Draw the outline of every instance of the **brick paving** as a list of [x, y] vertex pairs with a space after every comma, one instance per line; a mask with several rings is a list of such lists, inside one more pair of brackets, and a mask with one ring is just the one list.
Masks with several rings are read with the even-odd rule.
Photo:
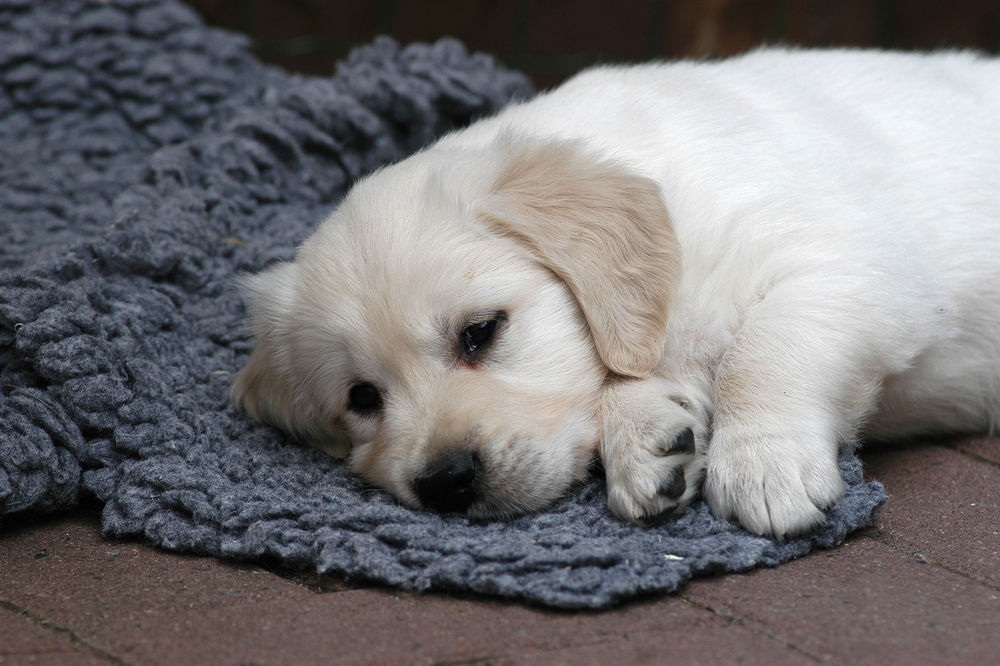
[[367, 43], [377, 34], [388, 34], [403, 43], [435, 40], [446, 35], [458, 37], [472, 49], [494, 54], [511, 67], [529, 75], [541, 88], [553, 85], [593, 63], [732, 55], [768, 42], [812, 46], [860, 46], [916, 50], [965, 47], [994, 52], [1000, 51], [1000, 4], [995, 0], [961, 0], [957, 3], [941, 2], [846, 0], [798, 0], [789, 3], [770, 0], [725, 0], [674, 2], [639, 0], [611, 4], [604, 0], [555, 0], [528, 3], [521, 0], [464, 0], [460, 3], [419, 0], [382, 0], [375, 2], [344, 0], [188, 0], [208, 22], [252, 35], [259, 56], [288, 69], [328, 75], [352, 47]]
[[331, 578], [275, 572], [257, 566], [164, 552], [141, 543], [103, 540], [93, 509], [44, 520], [9, 521], [0, 533], [0, 664], [260, 664], [313, 663], [380, 664], [836, 663], [995, 664], [1000, 654], [1000, 439], [981, 438], [867, 451], [864, 456], [869, 474], [885, 483], [892, 497], [877, 527], [857, 535], [837, 550], [819, 552], [776, 568], [694, 581], [675, 596], [642, 599], [605, 612], [556, 612], [493, 599], [413, 594], [390, 589], [353, 586]]

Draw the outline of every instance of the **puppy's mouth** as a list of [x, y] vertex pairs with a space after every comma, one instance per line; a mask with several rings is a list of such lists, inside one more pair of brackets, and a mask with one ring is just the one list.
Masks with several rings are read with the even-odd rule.
[[491, 460], [475, 450], [458, 449], [439, 454], [430, 460], [414, 479], [412, 485], [414, 493], [422, 508], [445, 514], [463, 514], [470, 518], [480, 520], [508, 519], [543, 509], [565, 494], [577, 479], [533, 479], [539, 468], [528, 462], [510, 466]]

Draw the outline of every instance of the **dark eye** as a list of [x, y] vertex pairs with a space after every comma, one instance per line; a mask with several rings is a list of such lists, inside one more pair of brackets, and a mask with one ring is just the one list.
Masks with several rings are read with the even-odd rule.
[[350, 388], [348, 396], [348, 407], [351, 411], [361, 415], [367, 415], [381, 410], [383, 403], [381, 393], [373, 384], [367, 382], [363, 382], [354, 385]]
[[469, 358], [476, 356], [487, 348], [492, 342], [503, 315], [497, 315], [490, 318], [469, 325], [462, 331], [461, 338], [461, 344], [463, 356]]

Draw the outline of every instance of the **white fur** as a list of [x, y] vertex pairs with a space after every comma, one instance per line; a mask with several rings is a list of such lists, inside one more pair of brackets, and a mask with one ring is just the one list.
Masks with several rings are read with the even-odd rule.
[[[508, 108], [363, 181], [305, 245], [294, 263], [252, 280], [254, 333], [272, 349], [259, 370], [266, 384], [239, 378], [233, 392], [254, 414], [322, 442], [337, 437], [354, 447], [350, 458], [358, 470], [413, 505], [412, 479], [442, 440], [474, 441], [488, 459], [490, 496], [470, 512], [493, 516], [545, 506], [583, 475], [588, 451], [600, 450], [607, 470], [611, 510], [630, 521], [669, 512], [691, 500], [704, 473], [704, 496], [716, 512], [762, 534], [787, 535], [810, 528], [843, 490], [836, 462], [838, 444], [859, 434], [881, 440], [938, 432], [991, 430], [1000, 416], [1000, 62], [966, 53], [921, 55], [860, 51], [795, 51], [772, 49], [721, 62], [688, 62], [590, 70], [530, 102]], [[491, 188], [518, 145], [568, 141], [588, 158], [651, 180], [658, 187], [680, 250], [659, 361], [644, 377], [611, 377], [594, 348], [592, 312], [579, 312], [578, 296], [516, 238], [484, 223], [481, 208], [498, 195]], [[511, 316], [491, 362], [473, 371], [455, 365], [447, 351], [464, 315], [502, 309]], [[360, 376], [384, 383], [389, 401], [378, 419], [345, 415], [345, 391]], [[697, 436], [695, 455], [664, 455], [663, 444], [689, 426]], [[689, 487], [680, 498], [665, 497], [656, 488], [677, 466], [683, 468]]]

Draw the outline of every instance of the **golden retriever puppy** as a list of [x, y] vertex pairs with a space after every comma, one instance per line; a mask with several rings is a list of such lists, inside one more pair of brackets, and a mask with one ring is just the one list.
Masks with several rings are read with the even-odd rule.
[[410, 505], [486, 519], [544, 508], [584, 476], [598, 452], [606, 472], [610, 510], [631, 522], [670, 517], [702, 492], [714, 512], [760, 534], [782, 537], [813, 527], [844, 490], [836, 462], [839, 444], [860, 435], [874, 441], [938, 432], [991, 430], [1000, 414], [1000, 62], [970, 54], [905, 55], [878, 52], [761, 50], [732, 60], [599, 68], [583, 73], [556, 90], [470, 126], [360, 181], [290, 261], [245, 281], [256, 349], [233, 383], [233, 399], [253, 415], [348, 460], [354, 470]]

